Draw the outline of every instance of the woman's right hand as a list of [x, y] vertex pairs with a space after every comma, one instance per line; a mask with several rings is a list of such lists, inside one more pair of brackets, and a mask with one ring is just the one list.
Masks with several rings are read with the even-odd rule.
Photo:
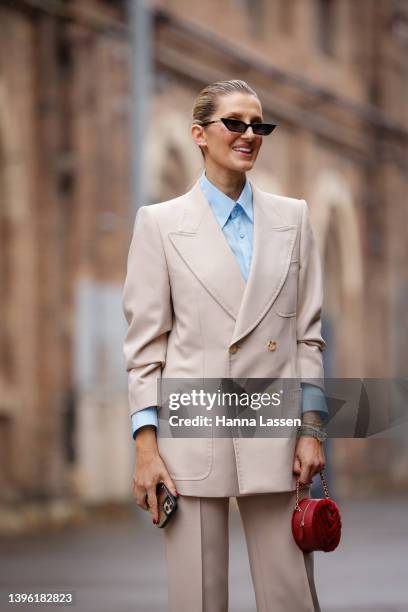
[[149, 510], [152, 516], [153, 523], [157, 523], [159, 519], [158, 514], [158, 504], [156, 492], [156, 487], [158, 482], [164, 482], [172, 494], [177, 497], [178, 495], [175, 485], [170, 476], [164, 462], [159, 453], [157, 445], [155, 426], [145, 426], [136, 434], [136, 463], [133, 478], [133, 494], [138, 506], [145, 510]]

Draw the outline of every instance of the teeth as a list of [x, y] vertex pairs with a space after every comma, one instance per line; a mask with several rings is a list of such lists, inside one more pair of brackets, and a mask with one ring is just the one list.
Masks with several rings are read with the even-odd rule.
[[247, 149], [242, 147], [238, 147], [234, 149], [234, 150], [250, 153], [251, 151], [251, 149]]

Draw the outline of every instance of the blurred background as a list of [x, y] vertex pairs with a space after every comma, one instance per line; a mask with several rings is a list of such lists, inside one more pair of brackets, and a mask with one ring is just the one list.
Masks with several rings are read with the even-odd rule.
[[[136, 207], [174, 197], [189, 189], [202, 171], [201, 157], [190, 136], [191, 108], [197, 94], [208, 82], [243, 78], [259, 93], [266, 121], [275, 119], [279, 126], [264, 144], [250, 178], [263, 190], [307, 200], [322, 259], [325, 287], [323, 334], [329, 346], [324, 355], [326, 377], [387, 378], [407, 376], [408, 340], [407, 308], [408, 304], [408, 0], [133, 0], [0, 0], [0, 477], [1, 589], [21, 590], [23, 570], [28, 588], [70, 586], [78, 591], [78, 610], [137, 610], [165, 610], [165, 568], [160, 533], [152, 528], [149, 515], [136, 508], [130, 493], [134, 456], [122, 344], [127, 328], [120, 303]], [[338, 439], [327, 442], [328, 475], [332, 495], [341, 501], [345, 520], [343, 547], [331, 555], [315, 554], [316, 578], [324, 610], [408, 611], [408, 592], [402, 568], [407, 556], [408, 447], [406, 435], [389, 439]], [[231, 500], [231, 610], [255, 610], [239, 516]]]

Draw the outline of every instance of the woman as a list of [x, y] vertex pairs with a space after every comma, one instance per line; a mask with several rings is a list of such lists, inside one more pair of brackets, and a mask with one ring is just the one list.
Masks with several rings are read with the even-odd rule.
[[[162, 480], [178, 499], [178, 510], [163, 529], [168, 570], [170, 611], [228, 611], [228, 519], [229, 497], [236, 497], [244, 528], [258, 612], [308, 612], [320, 610], [314, 586], [312, 553], [303, 554], [293, 541], [290, 522], [295, 503], [296, 476], [305, 486], [325, 464], [320, 432], [325, 404], [318, 382], [313, 386], [305, 381], [323, 379], [321, 321], [322, 285], [320, 263], [309, 220], [306, 201], [261, 192], [245, 175], [254, 165], [264, 138], [275, 127], [263, 122], [262, 107], [256, 92], [244, 81], [234, 80], [211, 84], [200, 92], [193, 107], [192, 137], [202, 153], [205, 168], [202, 175], [188, 192], [169, 201], [140, 208], [136, 217], [123, 296], [123, 308], [130, 327], [123, 347], [129, 376], [129, 396], [137, 458], [133, 482], [134, 495], [138, 506], [151, 512], [153, 522], [158, 522], [156, 484]], [[158, 437], [156, 407], [160, 405], [156, 384], [165, 378], [186, 379], [260, 379], [299, 377], [302, 382], [302, 423], [312, 422], [314, 427], [301, 426], [297, 437]]]

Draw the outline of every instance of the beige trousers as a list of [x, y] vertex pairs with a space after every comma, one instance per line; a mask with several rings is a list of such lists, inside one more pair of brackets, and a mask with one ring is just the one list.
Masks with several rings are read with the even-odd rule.
[[[208, 498], [181, 495], [178, 499], [178, 510], [163, 530], [165, 542], [169, 596], [169, 612], [228, 612], [229, 520], [229, 497]], [[291, 518], [295, 503], [295, 491], [277, 493], [268, 493], [236, 497], [245, 535], [258, 612], [320, 612], [313, 576], [313, 553], [303, 553], [294, 542], [291, 530]], [[301, 497], [309, 497], [309, 489], [301, 491]]]

